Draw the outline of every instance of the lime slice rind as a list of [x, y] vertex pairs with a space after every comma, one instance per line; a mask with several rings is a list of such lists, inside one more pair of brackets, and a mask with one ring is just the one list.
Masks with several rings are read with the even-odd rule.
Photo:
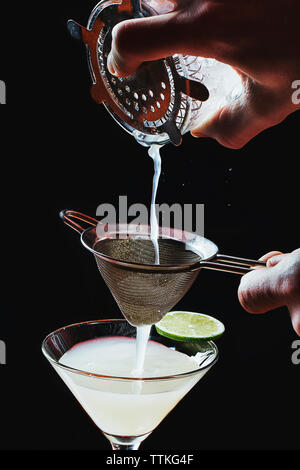
[[158, 333], [168, 338], [175, 340], [187, 342], [206, 340], [214, 340], [220, 337], [224, 333], [225, 329], [224, 324], [217, 319], [209, 315], [197, 312], [175, 311], [166, 314], [155, 326]]

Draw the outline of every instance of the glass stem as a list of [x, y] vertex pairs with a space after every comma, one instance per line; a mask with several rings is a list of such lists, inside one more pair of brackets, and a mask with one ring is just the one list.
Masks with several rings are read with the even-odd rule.
[[123, 451], [130, 450], [138, 450], [141, 443], [142, 442], [143, 442], [145, 438], [149, 436], [150, 432], [143, 435], [137, 436], [115, 436], [103, 432], [103, 433], [107, 438], [110, 442], [113, 451], [114, 450], [125, 450]]
[[138, 450], [140, 445], [140, 443], [138, 442], [128, 445], [122, 444], [111, 443], [112, 449], [115, 450], [127, 451], [128, 450]]

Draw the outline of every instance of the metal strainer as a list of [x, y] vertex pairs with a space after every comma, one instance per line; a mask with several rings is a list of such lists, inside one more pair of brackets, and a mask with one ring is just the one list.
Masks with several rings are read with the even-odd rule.
[[148, 146], [153, 143], [164, 144], [170, 141], [177, 146], [181, 143], [183, 134], [191, 128], [203, 101], [207, 100], [209, 93], [199, 74], [201, 64], [197, 62], [197, 58], [181, 55], [176, 55], [163, 59], [145, 63], [133, 74], [128, 77], [120, 78], [111, 75], [107, 67], [107, 57], [111, 47], [111, 31], [116, 24], [126, 19], [155, 15], [156, 11], [152, 8], [146, 0], [103, 0], [96, 5], [91, 14], [86, 28], [72, 20], [68, 20], [68, 29], [73, 37], [86, 43], [89, 68], [93, 84], [91, 94], [96, 103], [103, 103], [108, 111], [123, 128], [130, 133], [141, 143]]
[[[63, 221], [80, 234], [83, 246], [93, 253], [100, 272], [123, 314], [130, 324], [135, 326], [156, 323], [182, 299], [194, 282], [198, 275], [201, 268], [211, 269], [242, 274], [249, 272], [256, 265], [266, 266], [264, 262], [218, 254], [218, 248], [212, 241], [193, 233], [164, 227], [160, 227], [158, 240], [160, 259], [160, 265], [155, 265], [155, 253], [153, 244], [150, 238], [150, 227], [125, 225], [102, 224], [95, 219], [78, 212], [70, 210], [64, 210], [60, 214]], [[78, 219], [87, 223], [91, 226], [85, 230], [73, 219]]]

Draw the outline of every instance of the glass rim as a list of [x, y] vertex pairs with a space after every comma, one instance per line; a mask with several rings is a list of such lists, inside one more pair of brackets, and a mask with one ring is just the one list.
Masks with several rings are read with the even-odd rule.
[[41, 348], [44, 355], [49, 362], [62, 369], [74, 373], [94, 378], [109, 380], [134, 381], [143, 381], [148, 382], [162, 380], [174, 380], [195, 375], [213, 366], [217, 361], [219, 357], [219, 350], [215, 343], [211, 340], [202, 340], [202, 341], [211, 345], [214, 352], [212, 360], [208, 364], [191, 371], [177, 374], [173, 374], [165, 376], [149, 377], [137, 377], [115, 376], [94, 373], [67, 366], [50, 357], [45, 347], [47, 340], [52, 336], [63, 330], [73, 327], [90, 324], [97, 323], [128, 322], [125, 318], [120, 318], [118, 319], [112, 319], [92, 320], [74, 323], [58, 328], [47, 335], [43, 340]]

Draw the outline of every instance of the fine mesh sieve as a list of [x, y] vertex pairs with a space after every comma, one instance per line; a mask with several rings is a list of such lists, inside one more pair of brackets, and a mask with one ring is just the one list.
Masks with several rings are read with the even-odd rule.
[[108, 111], [121, 126], [135, 137], [142, 144], [149, 145], [153, 143], [164, 144], [170, 141], [175, 145], [179, 145], [182, 140], [182, 135], [190, 129], [198, 115], [202, 102], [207, 100], [209, 96], [208, 88], [202, 83], [202, 76], [200, 72], [203, 63], [196, 57], [192, 57], [177, 54], [171, 57], [145, 63], [133, 74], [128, 77], [114, 77], [107, 68], [107, 57], [111, 47], [111, 31], [116, 24], [127, 19], [154, 15], [158, 13], [149, 5], [152, 1], [142, 0], [103, 0], [96, 5], [91, 14], [86, 28], [71, 20], [67, 21], [71, 36], [86, 43], [89, 68], [93, 84], [91, 90], [92, 97], [98, 103], [103, 103]]
[[[160, 259], [160, 265], [155, 265], [155, 252], [153, 244], [150, 238], [150, 226], [115, 225], [101, 224], [97, 220], [76, 211], [65, 210], [59, 213], [64, 222], [81, 234], [81, 243], [94, 254], [99, 270], [123, 314], [130, 324], [135, 326], [156, 323], [182, 299], [194, 282], [198, 275], [201, 268], [206, 268], [242, 274], [249, 272], [255, 264], [265, 266], [264, 262], [222, 255], [218, 254], [218, 248], [212, 241], [193, 233], [164, 227], [160, 227], [158, 240]], [[81, 220], [93, 226], [84, 230], [74, 219]]]

